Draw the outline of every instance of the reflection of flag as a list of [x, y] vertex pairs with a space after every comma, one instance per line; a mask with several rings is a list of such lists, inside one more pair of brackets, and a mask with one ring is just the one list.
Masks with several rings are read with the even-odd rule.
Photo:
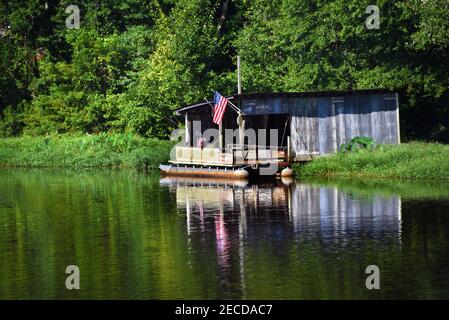
[[222, 120], [224, 113], [225, 113], [228, 100], [216, 91], [215, 90], [214, 97], [214, 105], [215, 105], [214, 109], [213, 122], [216, 124], [220, 124]]

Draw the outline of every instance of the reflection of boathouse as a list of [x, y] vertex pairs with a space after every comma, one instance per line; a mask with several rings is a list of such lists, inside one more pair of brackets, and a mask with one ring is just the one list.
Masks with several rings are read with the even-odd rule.
[[[301, 283], [305, 286], [310, 285], [306, 279], [315, 279], [314, 284], [320, 276], [312, 274], [317, 267], [326, 269], [326, 263], [321, 250], [333, 253], [340, 252], [332, 262], [333, 263], [345, 270], [354, 247], [358, 250], [369, 250], [369, 247], [359, 248], [360, 244], [368, 246], [371, 240], [376, 241], [391, 248], [401, 244], [401, 202], [398, 196], [385, 197], [376, 195], [361, 198], [335, 187], [294, 184], [286, 185], [279, 182], [254, 185], [246, 185], [244, 181], [235, 182], [211, 180], [194, 180], [186, 178], [167, 178], [161, 179], [161, 184], [169, 186], [171, 193], [175, 195], [179, 214], [185, 217], [186, 244], [193, 257], [195, 252], [202, 252], [207, 256], [207, 260], [200, 262], [213, 278], [204, 282], [204, 289], [207, 293], [211, 284], [217, 282], [221, 292], [225, 292], [223, 297], [234, 299], [254, 296], [255, 278], [266, 284], [272, 279], [282, 279], [287, 275], [290, 282], [282, 282], [282, 287]], [[270, 297], [283, 296], [283, 292], [277, 292], [279, 285], [274, 289], [269, 289]], [[279, 273], [279, 270], [295, 271], [291, 274]]]
[[[287, 166], [292, 162], [309, 160], [316, 156], [336, 152], [342, 144], [357, 136], [373, 137], [378, 143], [389, 144], [399, 143], [399, 128], [398, 97], [397, 93], [381, 89], [367, 90], [317, 92], [301, 93], [245, 93], [227, 97], [239, 108], [239, 112], [232, 108], [227, 108], [220, 127], [212, 122], [213, 108], [211, 100], [178, 109], [177, 114], [183, 116], [185, 121], [184, 141], [176, 147], [176, 151], [172, 159], [172, 164], [188, 168], [193, 166], [235, 169], [249, 166], [253, 169], [275, 163], [281, 168]], [[209, 135], [210, 129], [217, 131], [216, 137]], [[189, 173], [198, 175], [205, 172], [197, 171]], [[211, 175], [219, 176], [220, 172]]]
[[243, 182], [237, 182], [205, 180], [177, 179], [164, 178], [161, 183], [168, 184], [174, 188], [178, 208], [185, 210], [190, 224], [189, 228], [197, 228], [196, 224], [201, 213], [204, 222], [209, 218], [219, 213], [227, 213], [231, 215], [239, 215], [239, 221], [245, 224], [264, 216], [270, 224], [282, 222], [283, 227], [290, 227], [290, 232], [299, 233], [306, 232], [319, 233], [330, 238], [344, 237], [347, 232], [360, 232], [367, 235], [379, 236], [383, 234], [400, 235], [401, 207], [400, 197], [373, 195], [369, 197], [360, 197], [354, 196], [335, 187], [319, 186], [297, 183], [286, 185], [279, 182], [275, 184], [271, 183], [255, 185], [247, 185]]

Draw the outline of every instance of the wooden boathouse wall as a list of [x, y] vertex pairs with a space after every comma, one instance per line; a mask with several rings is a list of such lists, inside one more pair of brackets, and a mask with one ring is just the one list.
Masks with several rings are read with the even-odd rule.
[[245, 115], [290, 114], [290, 129], [292, 153], [296, 154], [298, 160], [317, 155], [323, 155], [337, 152], [342, 143], [346, 143], [356, 136], [365, 136], [374, 138], [378, 143], [387, 144], [395, 144], [400, 143], [398, 100], [397, 93], [388, 91], [379, 92], [341, 92], [337, 95], [316, 95], [312, 96], [278, 95], [240, 95], [239, 101]]

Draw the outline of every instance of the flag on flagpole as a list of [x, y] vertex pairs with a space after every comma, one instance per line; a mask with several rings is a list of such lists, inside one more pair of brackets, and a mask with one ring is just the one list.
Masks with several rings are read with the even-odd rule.
[[228, 103], [228, 100], [215, 90], [214, 95], [214, 107], [213, 122], [216, 124], [220, 124], [222, 120], [224, 114], [226, 110], [226, 107]]

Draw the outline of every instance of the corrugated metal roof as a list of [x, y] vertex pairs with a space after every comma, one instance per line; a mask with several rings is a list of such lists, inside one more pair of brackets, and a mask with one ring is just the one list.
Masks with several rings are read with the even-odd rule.
[[[271, 98], [288, 97], [292, 98], [299, 97], [308, 97], [331, 96], [336, 96], [355, 95], [360, 94], [383, 93], [392, 93], [397, 91], [383, 88], [377, 88], [375, 89], [369, 89], [347, 90], [336, 90], [320, 91], [298, 92], [275, 92], [253, 93], [249, 93], [235, 94], [231, 96], [226, 96], [226, 98], [235, 100], [236, 99], [244, 99], [267, 98]], [[209, 101], [205, 101], [200, 103], [192, 104], [176, 110], [176, 113], [179, 114], [188, 110], [194, 108], [200, 107], [206, 105], [213, 104], [213, 100]]]

